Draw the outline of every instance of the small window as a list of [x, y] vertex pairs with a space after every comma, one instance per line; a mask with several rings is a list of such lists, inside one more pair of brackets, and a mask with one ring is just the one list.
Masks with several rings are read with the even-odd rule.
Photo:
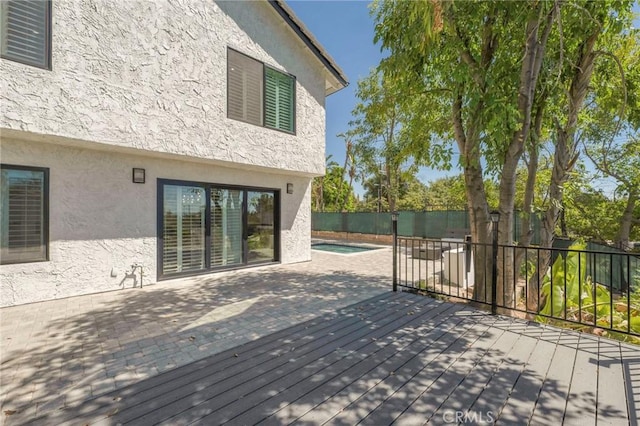
[[261, 126], [263, 125], [263, 64], [260, 62], [232, 50], [228, 50], [228, 117]]
[[0, 263], [5, 264], [38, 261], [44, 261], [48, 259], [48, 169], [17, 166], [1, 165], [0, 194], [0, 243]]
[[51, 2], [44, 0], [2, 0], [0, 4], [0, 49], [1, 57], [7, 59], [42, 68], [50, 69], [51, 21]]
[[295, 133], [295, 77], [268, 67], [261, 62], [228, 48], [228, 117], [234, 119], [291, 133]]
[[265, 126], [289, 132], [294, 132], [294, 79], [290, 76], [267, 67], [265, 74]]

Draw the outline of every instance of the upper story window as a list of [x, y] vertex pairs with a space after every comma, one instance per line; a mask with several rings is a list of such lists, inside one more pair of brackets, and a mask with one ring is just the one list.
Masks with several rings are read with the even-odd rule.
[[48, 169], [31, 167], [7, 165], [2, 164], [1, 168], [0, 191], [0, 263], [6, 264], [48, 260]]
[[51, 1], [43, 0], [1, 0], [0, 5], [0, 54], [3, 58], [46, 69], [50, 69], [51, 34]]
[[295, 133], [295, 77], [276, 70], [256, 60], [234, 50], [228, 48], [228, 117], [234, 119], [291, 133]]

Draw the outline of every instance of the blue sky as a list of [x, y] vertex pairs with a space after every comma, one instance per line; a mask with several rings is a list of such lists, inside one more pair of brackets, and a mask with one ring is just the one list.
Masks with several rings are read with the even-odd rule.
[[[349, 129], [348, 123], [351, 119], [351, 112], [357, 101], [355, 94], [358, 79], [367, 76], [372, 68], [376, 67], [382, 57], [379, 46], [373, 45], [374, 31], [374, 23], [369, 14], [368, 1], [344, 1], [290, 0], [286, 2], [310, 30], [340, 66], [349, 78], [350, 86], [328, 97], [326, 103], [326, 155], [332, 155], [332, 159], [342, 165], [345, 155], [344, 141], [336, 135]], [[461, 171], [455, 169], [448, 172], [422, 168], [417, 176], [425, 183], [441, 177], [457, 174]], [[633, 9], [640, 15], [640, 7], [637, 1]], [[640, 27], [640, 19], [635, 19], [636, 28]], [[362, 189], [358, 186], [355, 190], [360, 193]]]

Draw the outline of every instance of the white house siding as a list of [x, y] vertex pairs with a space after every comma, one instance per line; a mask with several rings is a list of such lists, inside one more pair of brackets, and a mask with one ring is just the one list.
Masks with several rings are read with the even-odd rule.
[[[135, 281], [124, 274], [135, 263], [143, 263], [145, 275], [143, 285], [155, 282], [157, 269], [157, 179], [161, 178], [273, 188], [281, 190], [281, 243], [282, 263], [310, 260], [310, 178], [193, 162], [54, 145], [43, 143], [2, 138], [0, 154], [3, 162], [50, 168], [50, 232], [50, 261], [8, 265], [0, 267], [0, 295], [3, 306], [132, 287]], [[132, 167], [146, 168], [146, 184], [134, 184], [131, 179]], [[294, 183], [294, 194], [286, 194], [286, 183]]]
[[[161, 178], [281, 189], [281, 263], [310, 260], [310, 186], [312, 177], [324, 173], [325, 113], [325, 73], [320, 63], [266, 2], [220, 2], [185, 0], [123, 1], [57, 0], [52, 3], [52, 70], [44, 70], [0, 58], [0, 162], [9, 164], [50, 168], [49, 261], [0, 266], [0, 306], [11, 305], [131, 287], [134, 281], [124, 275], [134, 262], [144, 264], [145, 285], [157, 281], [157, 178]], [[226, 118], [226, 61], [228, 46], [296, 76], [296, 135], [292, 135]], [[131, 183], [132, 167], [146, 168], [146, 185]], [[286, 183], [294, 183], [294, 194], [286, 194]]]
[[[324, 173], [325, 116], [324, 112], [325, 82], [322, 66], [266, 1], [237, 1], [221, 2], [190, 0], [117, 1], [107, 0], [55, 0], [52, 4], [52, 70], [44, 70], [0, 59], [0, 100], [2, 108], [0, 127], [124, 147], [253, 165], [317, 175]], [[232, 47], [272, 66], [296, 76], [296, 136], [226, 118], [226, 63], [227, 47]]]

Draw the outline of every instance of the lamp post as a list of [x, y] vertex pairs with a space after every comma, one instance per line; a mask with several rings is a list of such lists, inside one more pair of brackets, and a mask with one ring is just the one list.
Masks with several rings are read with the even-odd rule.
[[490, 212], [490, 217], [492, 224], [492, 233], [493, 237], [492, 252], [492, 290], [491, 311], [494, 316], [497, 312], [497, 272], [498, 250], [498, 225], [500, 218], [500, 212], [495, 210]]
[[397, 211], [393, 211], [391, 214], [392, 224], [392, 234], [393, 240], [392, 244], [393, 258], [393, 276], [392, 274], [393, 279], [392, 283], [393, 287], [393, 291], [396, 292], [397, 290], [397, 224], [399, 215]]

